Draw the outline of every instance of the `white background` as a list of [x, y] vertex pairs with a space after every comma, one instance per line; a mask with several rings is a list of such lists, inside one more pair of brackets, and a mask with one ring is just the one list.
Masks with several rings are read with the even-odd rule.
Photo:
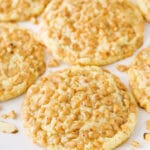
[[[1, 108], [0, 111], [0, 115], [6, 113], [7, 113], [12, 110], [14, 110], [17, 112], [18, 116], [19, 117], [15, 120], [8, 119], [7, 121], [10, 122], [14, 123], [18, 128], [19, 129], [19, 133], [15, 134], [8, 134], [0, 133], [0, 150], [42, 150], [43, 148], [37, 146], [32, 143], [31, 139], [27, 137], [22, 126], [21, 118], [20, 113], [21, 109], [21, 105], [25, 95], [21, 95], [23, 96], [18, 97], [15, 99], [5, 102], [0, 103]], [[143, 110], [139, 108], [138, 121], [135, 129], [131, 137], [124, 145], [120, 146], [117, 150], [132, 150], [131, 142], [134, 140], [139, 141], [139, 142], [141, 146], [140, 148], [137, 148], [137, 150], [150, 150], [150, 143], [145, 142], [143, 138], [143, 134], [149, 131], [146, 131], [146, 120], [150, 119], [150, 113], [147, 113]], [[150, 46], [150, 24], [146, 24], [145, 27], [145, 33], [144, 44], [140, 49], [135, 52], [134, 56], [133, 56], [122, 61], [120, 61], [112, 65], [106, 67], [104, 68], [108, 68], [112, 72], [118, 76], [119, 76], [123, 83], [128, 87], [128, 78], [126, 73], [122, 73], [118, 71], [117, 72], [116, 66], [119, 64], [123, 64], [128, 65], [136, 54], [137, 54], [138, 51], [145, 47]], [[35, 26], [30, 23], [23, 23], [21, 25], [31, 30], [36, 32], [38, 31], [38, 27]], [[0, 121], [3, 121], [1, 118]], [[50, 69], [47, 70], [47, 71], [48, 72]]]

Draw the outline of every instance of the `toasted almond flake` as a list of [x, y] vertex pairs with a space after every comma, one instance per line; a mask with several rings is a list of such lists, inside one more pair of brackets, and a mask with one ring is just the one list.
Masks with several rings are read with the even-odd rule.
[[150, 142], [150, 133], [144, 133], [144, 135], [143, 136], [145, 141]]
[[17, 133], [18, 131], [18, 130], [15, 125], [11, 124], [12, 123], [2, 122], [0, 120], [0, 132], [7, 133]]
[[58, 60], [54, 58], [50, 58], [48, 61], [48, 67], [56, 67], [60, 65], [59, 61]]
[[150, 131], [150, 120], [147, 120], [146, 125], [146, 129]]
[[136, 148], [140, 147], [140, 143], [137, 141], [132, 141], [131, 145], [134, 147], [138, 147]]
[[128, 67], [124, 65], [119, 65], [116, 67], [118, 71], [123, 72], [124, 72], [128, 71]]

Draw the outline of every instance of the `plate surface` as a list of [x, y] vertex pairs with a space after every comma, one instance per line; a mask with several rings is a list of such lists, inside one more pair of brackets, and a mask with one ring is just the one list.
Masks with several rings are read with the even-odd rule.
[[[0, 133], [0, 150], [43, 150], [43, 148], [37, 146], [32, 143], [31, 139], [27, 137], [22, 126], [20, 111], [21, 109], [21, 105], [25, 97], [25, 94], [21, 96], [16, 98], [16, 99], [9, 101], [0, 103], [0, 106], [3, 108], [0, 110], [0, 114], [2, 114], [10, 112], [11, 110], [15, 110], [17, 112], [18, 116], [19, 117], [15, 120], [3, 120], [6, 121], [11, 122], [15, 124], [18, 128], [19, 129], [19, 133], [15, 134], [6, 134]], [[131, 142], [134, 140], [138, 141], [140, 143], [141, 147], [136, 149], [139, 150], [150, 150], [150, 143], [146, 143], [143, 138], [143, 134], [149, 131], [146, 131], [146, 120], [150, 119], [150, 114], [139, 108], [138, 121], [135, 129], [130, 139], [123, 145], [117, 148], [117, 150], [130, 150], [132, 149]], [[134, 56], [133, 56], [122, 61], [120, 61], [112, 65], [110, 65], [103, 68], [105, 68], [109, 69], [112, 73], [116, 74], [128, 88], [128, 78], [126, 73], [122, 73], [118, 71], [117, 72], [116, 66], [120, 64], [127, 65], [130, 63], [133, 58], [137, 53], [139, 51], [143, 48], [146, 47], [150, 46], [150, 24], [145, 24], [145, 35], [144, 44], [140, 49], [135, 52]], [[37, 32], [38, 31], [38, 27], [37, 26], [30, 23], [21, 23], [21, 26], [23, 26], [29, 29], [30, 30]], [[50, 69], [49, 67], [46, 73], [47, 73], [51, 70], [55, 70], [57, 69], [66, 67], [66, 65], [62, 65], [58, 68], [56, 68]], [[1, 118], [0, 120], [3, 121]]]

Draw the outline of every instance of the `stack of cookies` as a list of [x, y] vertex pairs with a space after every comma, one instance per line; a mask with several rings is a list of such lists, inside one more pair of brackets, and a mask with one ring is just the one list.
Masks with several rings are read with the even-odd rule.
[[[23, 124], [28, 136], [32, 138], [33, 142], [50, 150], [110, 150], [114, 149], [127, 140], [130, 136], [136, 124], [138, 110], [136, 100], [140, 106], [150, 113], [150, 62], [148, 58], [150, 57], [150, 48], [145, 49], [137, 55], [129, 67], [128, 74], [133, 96], [122, 83], [119, 78], [100, 66], [111, 64], [133, 55], [136, 50], [142, 46], [144, 37], [144, 18], [150, 22], [150, 0], [137, 0], [138, 6], [127, 0], [33, 0], [0, 0], [0, 59], [0, 101], [5, 101], [16, 97], [27, 91], [25, 99], [22, 105], [22, 118]], [[54, 72], [50, 72], [37, 79], [46, 71], [45, 59], [45, 55], [52, 55], [55, 59], [70, 65], [66, 69], [62, 69]], [[39, 36], [21, 27], [16, 22], [29, 20], [31, 18], [41, 15], [39, 22]]]

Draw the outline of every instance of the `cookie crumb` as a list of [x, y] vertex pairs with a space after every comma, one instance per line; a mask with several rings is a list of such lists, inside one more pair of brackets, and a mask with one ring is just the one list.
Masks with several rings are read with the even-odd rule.
[[144, 140], [150, 143], [150, 133], [144, 133], [143, 138], [144, 136]]
[[30, 21], [34, 24], [38, 24], [39, 23], [37, 18], [33, 17], [31, 17]]
[[146, 123], [146, 128], [149, 132], [150, 130], [150, 120], [147, 120]]
[[1, 115], [2, 120], [3, 119], [7, 119], [7, 115], [6, 114], [2, 114], [4, 115]]
[[58, 60], [54, 58], [50, 58], [48, 61], [48, 67], [56, 67], [60, 65], [59, 61]]
[[138, 148], [139, 146], [140, 148], [140, 143], [137, 141], [132, 141], [131, 145], [134, 147]]
[[129, 71], [128, 70], [129, 68], [127, 66], [123, 65], [119, 65], [116, 67], [118, 71], [123, 72]]
[[11, 111], [7, 114], [5, 114], [1, 115], [1, 118], [6, 119], [16, 119], [17, 117], [17, 115], [15, 111], [13, 110]]
[[13, 134], [18, 132], [18, 130], [15, 125], [11, 124], [12, 123], [2, 122], [0, 120], [0, 132], [7, 133], [12, 133]]

